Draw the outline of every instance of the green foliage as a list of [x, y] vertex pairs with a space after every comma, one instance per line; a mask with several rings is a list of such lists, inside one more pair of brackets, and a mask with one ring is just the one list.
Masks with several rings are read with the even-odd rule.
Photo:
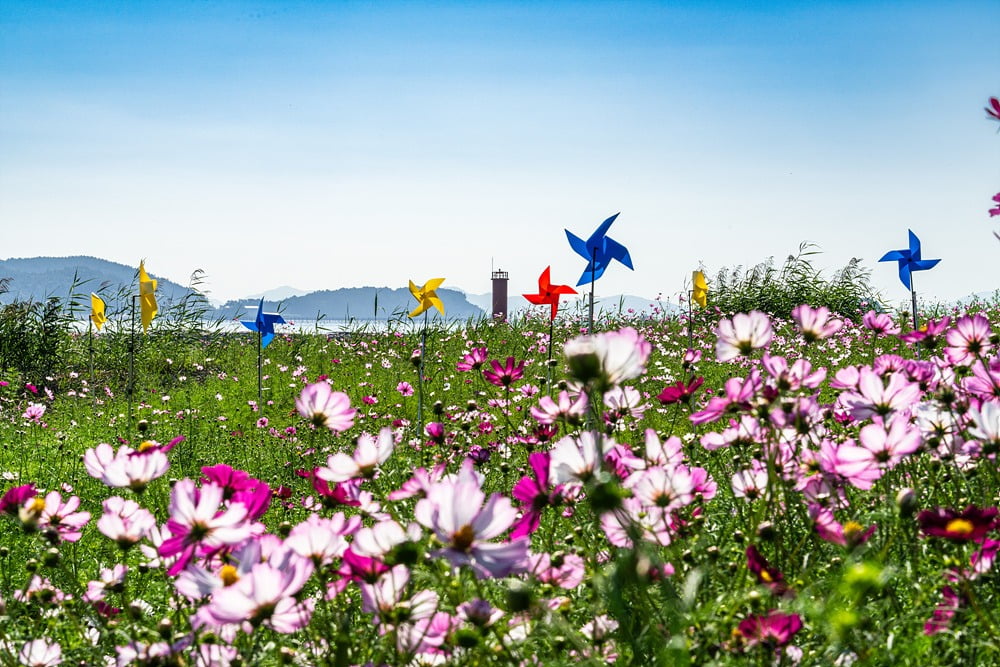
[[747, 312], [757, 310], [779, 317], [789, 317], [793, 308], [802, 303], [815, 307], [825, 306], [834, 312], [858, 322], [867, 310], [880, 307], [881, 298], [870, 283], [870, 270], [864, 268], [859, 258], [853, 258], [828, 280], [812, 265], [811, 258], [820, 253], [814, 244], [803, 242], [796, 253], [788, 256], [780, 268], [775, 266], [773, 257], [745, 271], [741, 265], [732, 269], [722, 268], [709, 285], [708, 304], [724, 313]]

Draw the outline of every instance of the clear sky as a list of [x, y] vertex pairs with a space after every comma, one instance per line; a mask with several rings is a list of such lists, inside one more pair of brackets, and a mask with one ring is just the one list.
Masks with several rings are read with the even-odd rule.
[[490, 266], [510, 271], [510, 293], [535, 292], [539, 272], [551, 263], [553, 282], [575, 284], [586, 263], [568, 248], [564, 227], [585, 238], [605, 217], [621, 212], [609, 235], [629, 247], [636, 271], [613, 264], [597, 284], [598, 295], [624, 293], [675, 300], [701, 262], [710, 277], [723, 266], [753, 265], [773, 255], [778, 264], [804, 240], [821, 247], [817, 265], [833, 270], [860, 256], [891, 303], [907, 299], [894, 265], [876, 263], [885, 251], [905, 247], [907, 227], [922, 238], [924, 257], [943, 259], [934, 270], [914, 275], [919, 295], [947, 300], [1000, 287], [1000, 251], [987, 210], [1000, 186], [1000, 136], [982, 109], [990, 95], [1000, 95], [1000, 2], [480, 2], [64, 2], [5, 0], [0, 10], [0, 258], [86, 254], [134, 265], [143, 257], [150, 272], [183, 283], [194, 269], [205, 269], [212, 298], [229, 299], [285, 284], [308, 290], [370, 285], [395, 287], [436, 277], [473, 293], [490, 291]]

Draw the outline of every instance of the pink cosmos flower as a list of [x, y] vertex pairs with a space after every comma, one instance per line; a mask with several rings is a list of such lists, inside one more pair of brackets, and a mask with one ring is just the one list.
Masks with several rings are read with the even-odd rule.
[[414, 395], [414, 390], [411, 384], [407, 382], [403, 381], [398, 384], [396, 388], [397, 390], [402, 396], [407, 397]]
[[957, 320], [954, 327], [947, 332], [946, 337], [947, 347], [944, 354], [952, 364], [967, 366], [971, 364], [979, 358], [987, 356], [993, 347], [990, 341], [992, 332], [989, 320], [979, 312], [973, 315], [965, 315]]
[[439, 604], [438, 594], [432, 590], [420, 591], [408, 599], [404, 599], [405, 590], [410, 580], [410, 572], [405, 565], [397, 565], [381, 575], [373, 584], [364, 583], [360, 585], [363, 611], [374, 614], [378, 623], [391, 630], [400, 620], [409, 621], [416, 621], [427, 618], [434, 614]]
[[[89, 521], [92, 515], [88, 512], [78, 510], [81, 501], [79, 497], [73, 496], [64, 502], [59, 492], [53, 491], [47, 494], [42, 505], [37, 521], [39, 527], [43, 529], [51, 529], [63, 540], [69, 542], [75, 542], [79, 540], [82, 534], [82, 529]], [[35, 499], [36, 502], [41, 499]]]
[[248, 574], [232, 585], [217, 590], [204, 611], [215, 623], [248, 623], [253, 627], [264, 625], [279, 633], [290, 634], [308, 625], [315, 605], [315, 599], [307, 598], [300, 603], [295, 597], [313, 570], [310, 560], [295, 556], [280, 564], [265, 562], [254, 565]]
[[930, 319], [923, 325], [920, 328], [898, 336], [900, 340], [909, 343], [918, 343], [928, 349], [934, 349], [937, 345], [939, 334], [945, 332], [950, 324], [951, 318], [946, 316], [937, 320]]
[[307, 419], [316, 427], [326, 427], [335, 432], [343, 432], [353, 426], [356, 410], [350, 407], [350, 400], [346, 393], [333, 391], [327, 382], [322, 381], [313, 384], [307, 385], [296, 400], [295, 405], [300, 415]]
[[614, 441], [602, 437], [588, 431], [575, 436], [568, 436], [556, 442], [550, 453], [550, 462], [549, 473], [550, 483], [558, 485], [570, 482], [585, 482], [592, 478], [601, 465], [602, 451], [602, 443], [605, 450], [609, 449], [615, 445]]
[[103, 501], [103, 514], [97, 523], [97, 527], [100, 532], [117, 543], [120, 548], [127, 549], [146, 537], [156, 524], [155, 518], [151, 512], [140, 507], [136, 501], [115, 496]]
[[483, 374], [487, 381], [496, 386], [510, 387], [515, 382], [523, 378], [525, 362], [522, 361], [516, 365], [514, 356], [507, 356], [503, 367], [498, 360], [490, 360], [490, 366], [492, 370], [484, 369]]
[[871, 452], [877, 462], [888, 469], [895, 467], [904, 457], [917, 451], [922, 446], [922, 436], [920, 430], [909, 423], [908, 419], [901, 416], [892, 419], [888, 424], [888, 428], [883, 424], [876, 423], [867, 425], [861, 429], [859, 436], [860, 446]]
[[124, 587], [127, 568], [124, 564], [118, 564], [111, 568], [101, 568], [99, 580], [93, 580], [88, 583], [86, 592], [81, 599], [87, 602], [96, 602], [105, 599], [105, 590], [120, 591]]
[[945, 631], [949, 628], [951, 621], [963, 603], [963, 598], [953, 589], [949, 586], [944, 586], [941, 591], [942, 596], [942, 600], [936, 607], [931, 617], [924, 625], [924, 634], [930, 636]]
[[992, 202], [993, 200], [998, 205], [988, 210], [990, 216], [992, 217], [1000, 215], [1000, 193], [996, 193], [992, 198]]
[[528, 538], [518, 538], [502, 544], [487, 542], [506, 531], [518, 516], [509, 499], [499, 494], [493, 494], [487, 500], [468, 459], [456, 479], [441, 481], [430, 488], [426, 497], [417, 502], [413, 515], [419, 523], [433, 531], [444, 547], [432, 553], [445, 557], [455, 566], [470, 565], [479, 579], [491, 576], [498, 577], [523, 570], [526, 565]]
[[877, 334], [890, 335], [897, 335], [900, 331], [900, 327], [894, 323], [890, 315], [886, 313], [878, 313], [874, 310], [870, 310], [862, 316], [862, 321], [865, 327]]
[[302, 558], [310, 559], [316, 567], [331, 563], [342, 556], [349, 546], [345, 538], [355, 532], [361, 526], [361, 517], [355, 515], [348, 520], [342, 512], [338, 512], [328, 519], [313, 514], [305, 521], [296, 525], [285, 540], [285, 546]]
[[22, 416], [24, 418], [36, 424], [41, 424], [41, 419], [44, 415], [46, 411], [46, 406], [43, 404], [29, 403]]
[[35, 639], [24, 644], [18, 654], [18, 658], [21, 665], [28, 667], [53, 667], [62, 664], [62, 656], [60, 644], [43, 639]]
[[772, 325], [768, 316], [764, 313], [755, 310], [748, 313], [738, 313], [731, 319], [724, 319], [720, 321], [715, 331], [718, 338], [716, 346], [717, 361], [728, 362], [740, 356], [747, 356], [754, 350], [768, 347], [773, 337]]
[[550, 425], [560, 421], [564, 421], [574, 424], [580, 423], [586, 414], [588, 401], [586, 393], [580, 392], [571, 396], [567, 391], [562, 390], [555, 401], [547, 395], [540, 397], [538, 406], [530, 409], [531, 415], [539, 424]]
[[351, 547], [353, 551], [362, 556], [382, 559], [401, 545], [420, 541], [423, 532], [417, 523], [411, 523], [405, 528], [393, 520], [387, 520], [370, 527], [361, 527], [355, 534]]
[[222, 511], [223, 488], [213, 484], [205, 485], [199, 490], [191, 479], [182, 479], [175, 484], [171, 493], [170, 518], [166, 525], [172, 536], [163, 541], [157, 552], [163, 557], [178, 556], [177, 561], [168, 569], [168, 575], [175, 576], [189, 563], [199, 549], [211, 549], [240, 543], [251, 535], [251, 527], [246, 523], [247, 507], [237, 502]]
[[832, 509], [811, 502], [808, 507], [809, 514], [814, 523], [815, 529], [820, 538], [826, 541], [850, 548], [866, 543], [877, 528], [874, 524], [867, 529], [855, 522], [849, 521], [845, 524], [840, 523], [835, 519]]
[[815, 309], [806, 304], [801, 304], [793, 309], [791, 313], [793, 319], [799, 325], [806, 342], [810, 343], [827, 338], [836, 333], [843, 327], [843, 321], [839, 319], [831, 319], [831, 311], [824, 306]]
[[694, 481], [690, 472], [686, 466], [679, 465], [671, 468], [653, 466], [630, 477], [626, 486], [631, 489], [635, 497], [646, 506], [657, 507], [667, 512], [675, 511], [693, 502], [694, 498]]
[[735, 497], [752, 501], [764, 497], [767, 489], [768, 479], [766, 467], [754, 458], [751, 462], [751, 468], [739, 471], [732, 476], [731, 487]]
[[887, 385], [883, 378], [868, 367], [861, 367], [857, 391], [850, 391], [842, 393], [839, 400], [850, 410], [853, 418], [861, 420], [877, 415], [885, 416], [895, 411], [902, 411], [910, 408], [920, 399], [921, 391], [919, 384], [911, 383], [902, 373], [890, 373]]
[[642, 402], [643, 398], [639, 391], [633, 387], [620, 387], [613, 387], [603, 395], [604, 404], [610, 410], [605, 416], [609, 423], [615, 423], [626, 417], [641, 419], [649, 405]]
[[564, 348], [571, 374], [585, 385], [596, 381], [598, 389], [603, 392], [628, 380], [637, 378], [645, 372], [645, 366], [653, 346], [637, 331], [629, 326], [621, 330], [580, 337], [567, 341]]
[[341, 451], [328, 457], [327, 466], [317, 468], [316, 474], [318, 478], [331, 482], [343, 482], [353, 478], [360, 477], [371, 478], [375, 476], [377, 470], [390, 456], [394, 449], [394, 439], [392, 430], [386, 427], [381, 430], [377, 441], [369, 434], [363, 433], [358, 439], [356, 448], [352, 457]]
[[569, 590], [575, 589], [583, 582], [585, 575], [585, 563], [582, 557], [573, 553], [566, 554], [560, 553], [553, 555], [544, 553], [531, 555], [528, 571], [535, 576], [538, 581]]
[[821, 443], [819, 455], [819, 464], [823, 471], [850, 484], [859, 489], [866, 490], [870, 489], [876, 480], [882, 477], [883, 471], [872, 452], [866, 448], [857, 446], [850, 440], [838, 444], [829, 440], [825, 440]]
[[473, 348], [465, 355], [461, 361], [457, 362], [456, 369], [460, 372], [467, 372], [480, 369], [486, 361], [488, 356], [488, 349], [485, 347]]
[[725, 395], [712, 397], [706, 407], [690, 416], [690, 420], [693, 424], [698, 425], [713, 422], [728, 412], [738, 412], [750, 409], [752, 401], [763, 386], [760, 373], [757, 368], [753, 368], [746, 379], [734, 378], [727, 380], [724, 386]]
[[90, 475], [112, 488], [128, 488], [141, 493], [151, 481], [160, 477], [169, 469], [169, 461], [163, 448], [156, 446], [147, 448], [143, 451], [135, 450], [123, 444], [116, 452], [108, 443], [101, 443], [95, 448], [87, 449], [83, 459], [85, 468]]
[[980, 408], [970, 408], [968, 413], [970, 420], [970, 426], [968, 434], [984, 443], [991, 451], [1000, 451], [1000, 402], [983, 402]]

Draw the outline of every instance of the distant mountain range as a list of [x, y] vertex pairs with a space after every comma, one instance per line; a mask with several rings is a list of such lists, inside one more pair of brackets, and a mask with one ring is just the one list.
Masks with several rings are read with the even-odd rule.
[[[13, 258], [0, 261], [0, 280], [7, 279], [6, 290], [0, 294], [0, 303], [9, 303], [13, 301], [44, 301], [53, 296], [65, 300], [70, 297], [71, 290], [78, 296], [86, 296], [91, 292], [97, 293], [107, 300], [114, 298], [119, 291], [133, 287], [137, 284], [138, 266], [130, 266], [90, 256]], [[158, 282], [157, 292], [159, 297], [169, 300], [179, 300], [194, 290], [157, 275], [150, 273]]]

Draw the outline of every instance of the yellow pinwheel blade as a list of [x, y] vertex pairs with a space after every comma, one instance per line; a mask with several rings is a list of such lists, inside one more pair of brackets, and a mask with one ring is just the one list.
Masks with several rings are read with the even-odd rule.
[[140, 297], [141, 319], [144, 333], [147, 331], [158, 311], [158, 307], [155, 296], [155, 292], [157, 285], [156, 279], [150, 279], [144, 267], [144, 262], [141, 262], [139, 269], [139, 289]]
[[697, 270], [692, 273], [693, 290], [692, 288], [692, 300], [697, 303], [704, 309], [707, 305], [707, 299], [708, 287], [703, 272]]
[[100, 330], [107, 319], [105, 315], [105, 302], [100, 297], [91, 292], [92, 312], [90, 316], [97, 329]]

